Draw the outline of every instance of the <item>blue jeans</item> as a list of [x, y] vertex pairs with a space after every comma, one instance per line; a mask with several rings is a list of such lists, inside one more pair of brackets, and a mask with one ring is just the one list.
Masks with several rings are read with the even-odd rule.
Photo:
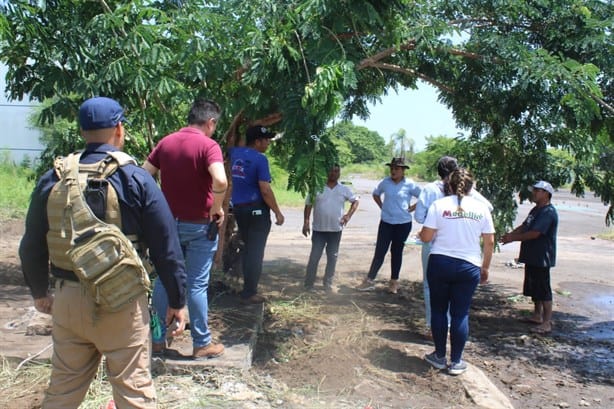
[[244, 282], [243, 290], [240, 297], [246, 299], [258, 293], [257, 289], [262, 272], [263, 261], [266, 244], [271, 227], [271, 222], [270, 209], [264, 205], [256, 206], [236, 207], [232, 209], [238, 226], [240, 236], [245, 246], [241, 253]]
[[468, 320], [469, 310], [474, 292], [480, 281], [480, 267], [461, 259], [432, 253], [429, 258], [427, 274], [430, 291], [430, 297], [432, 313], [431, 326], [437, 356], [442, 357], [446, 355], [446, 344], [448, 328], [448, 321], [447, 312], [449, 307], [451, 318], [450, 330], [451, 362], [460, 362], [469, 331]]
[[311, 239], [312, 246], [306, 270], [305, 282], [304, 283], [305, 287], [313, 287], [317, 273], [317, 268], [325, 246], [327, 258], [323, 283], [326, 287], [332, 285], [338, 256], [339, 247], [342, 231], [334, 232], [313, 231]]
[[385, 255], [390, 247], [391, 256], [391, 279], [397, 280], [399, 277], [402, 261], [404, 246], [412, 227], [412, 222], [400, 224], [391, 224], [381, 221], [380, 222], [378, 229], [375, 253], [369, 270], [368, 277], [372, 281], [376, 276], [384, 261]]
[[429, 286], [427, 277], [428, 263], [431, 247], [431, 242], [423, 242], [422, 245], [421, 254], [423, 274], [423, 289], [425, 309], [425, 319], [427, 327], [430, 327], [431, 323], [431, 316], [430, 293]]
[[[207, 239], [208, 225], [188, 223], [177, 221], [177, 228], [180, 242], [185, 260], [186, 272], [187, 301], [190, 324], [190, 330], [194, 347], [202, 347], [211, 343], [211, 333], [208, 326], [208, 287], [213, 260], [218, 244], [218, 238], [212, 241]], [[153, 297], [153, 304], [162, 324], [162, 339], [153, 339], [153, 342], [160, 343], [164, 341], [166, 333], [165, 317], [168, 306], [167, 294], [161, 282], [158, 278], [155, 283]]]

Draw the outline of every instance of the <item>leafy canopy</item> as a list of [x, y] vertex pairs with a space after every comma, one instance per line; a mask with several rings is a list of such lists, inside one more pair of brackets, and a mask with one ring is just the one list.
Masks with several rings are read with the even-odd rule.
[[[216, 99], [225, 109], [219, 129], [239, 134], [248, 123], [263, 122], [283, 132], [282, 142], [272, 151], [289, 172], [289, 184], [303, 194], [322, 185], [329, 164], [338, 159], [336, 146], [324, 129], [335, 118], [368, 117], [368, 104], [380, 101], [381, 96], [404, 87], [415, 88], [419, 79], [438, 87], [440, 101], [451, 108], [459, 126], [468, 130], [470, 136], [458, 141], [460, 159], [479, 177], [482, 189], [493, 201], [501, 223], [508, 226], [513, 217], [512, 195], [537, 179], [549, 179], [556, 186], [572, 179], [572, 190], [580, 195], [590, 188], [606, 203], [612, 203], [614, 160], [612, 9], [611, 1], [589, 0], [461, 0], [457, 1], [407, 0], [223, 0], [130, 1], [16, 0], [5, 6], [0, 18], [0, 60], [9, 66], [7, 93], [16, 100], [28, 93], [35, 100], [52, 99], [42, 118], [49, 123], [56, 117], [74, 118], [79, 103], [88, 96], [105, 95], [116, 98], [127, 107], [139, 155], [144, 155], [160, 137], [183, 124], [187, 106], [196, 95]], [[572, 169], [551, 169], [547, 151], [554, 146], [576, 157]], [[612, 206], [607, 217], [614, 218]], [[354, 153], [354, 146], [343, 148]]]

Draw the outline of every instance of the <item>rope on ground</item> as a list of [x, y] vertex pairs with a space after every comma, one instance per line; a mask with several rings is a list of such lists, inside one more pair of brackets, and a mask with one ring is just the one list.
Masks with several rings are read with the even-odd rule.
[[53, 343], [48, 344], [48, 345], [38, 352], [22, 361], [17, 365], [16, 370], [17, 371], [19, 371], [22, 366], [28, 362], [34, 359], [43, 353], [51, 347], [52, 347]]

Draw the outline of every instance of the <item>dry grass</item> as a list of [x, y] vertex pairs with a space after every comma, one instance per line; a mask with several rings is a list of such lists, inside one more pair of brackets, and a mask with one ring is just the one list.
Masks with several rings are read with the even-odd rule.
[[[154, 377], [158, 400], [158, 408], [163, 409], [191, 409], [201, 407], [227, 409], [242, 407], [236, 402], [255, 401], [265, 398], [259, 389], [270, 390], [272, 386], [257, 382], [253, 377], [248, 377], [249, 383], [246, 383], [246, 375], [228, 370], [223, 373], [212, 371], [201, 371], [203, 372], [170, 373], [162, 374]], [[0, 364], [0, 407], [5, 408], [25, 409], [39, 406], [50, 378], [51, 368], [50, 363], [31, 362], [18, 368], [17, 364], [2, 357]], [[111, 386], [107, 379], [103, 362], [98, 373], [79, 409], [96, 409], [105, 408], [112, 396]]]
[[37, 394], [47, 386], [51, 369], [50, 364], [33, 362], [18, 368], [17, 364], [2, 357], [0, 363], [0, 385], [0, 407], [6, 408], [15, 407], [16, 403]]
[[[371, 329], [371, 317], [355, 303], [348, 307], [338, 308], [333, 315], [322, 310], [322, 305], [315, 301], [312, 295], [303, 293], [294, 298], [275, 302], [271, 304], [268, 311], [269, 317], [267, 331], [280, 333], [284, 333], [288, 336], [278, 338], [276, 344], [277, 350], [276, 359], [282, 362], [287, 362], [305, 354], [311, 355], [334, 344], [336, 348], [340, 346], [352, 350], [365, 351], [373, 347], [373, 342], [377, 337]], [[336, 325], [342, 320], [342, 325]]]

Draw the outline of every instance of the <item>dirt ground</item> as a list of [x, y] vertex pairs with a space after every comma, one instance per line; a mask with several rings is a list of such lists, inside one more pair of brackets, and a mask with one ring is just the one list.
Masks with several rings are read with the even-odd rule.
[[[266, 251], [262, 290], [270, 299], [249, 377], [267, 380], [254, 399], [227, 407], [264, 408], [472, 408], [477, 406], [463, 387], [462, 377], [452, 377], [433, 369], [421, 359], [434, 346], [425, 336], [420, 247], [412, 244], [406, 247], [401, 275], [402, 292], [391, 296], [384, 291], [390, 268], [388, 259], [378, 275], [378, 290], [365, 293], [355, 291], [354, 286], [365, 276], [373, 254], [379, 213], [369, 193], [376, 182], [350, 178], [354, 188], [361, 196], [360, 208], [343, 234], [336, 276], [338, 294], [327, 294], [320, 288], [312, 293], [302, 292], [302, 281], [311, 241], [301, 235], [302, 209], [284, 209], [286, 224], [273, 227]], [[595, 238], [604, 229], [605, 207], [593, 198], [580, 199], [559, 191], [553, 200], [560, 217], [557, 266], [551, 271], [554, 292], [554, 332], [547, 337], [529, 333], [530, 325], [519, 321], [533, 306], [520, 294], [523, 272], [513, 261], [520, 245], [513, 243], [502, 247], [492, 262], [490, 283], [477, 289], [470, 315], [470, 338], [463, 358], [484, 372], [515, 408], [614, 408], [614, 288], [611, 279], [614, 268], [614, 242]], [[5, 307], [30, 302], [19, 271], [16, 248], [23, 227], [20, 221], [0, 225], [0, 301]], [[37, 390], [22, 407], [36, 407], [41, 394]], [[518, 221], [523, 220], [532, 205], [525, 203], [519, 207]], [[419, 230], [420, 225], [413, 225], [412, 236]], [[323, 256], [318, 277], [322, 278]]]

